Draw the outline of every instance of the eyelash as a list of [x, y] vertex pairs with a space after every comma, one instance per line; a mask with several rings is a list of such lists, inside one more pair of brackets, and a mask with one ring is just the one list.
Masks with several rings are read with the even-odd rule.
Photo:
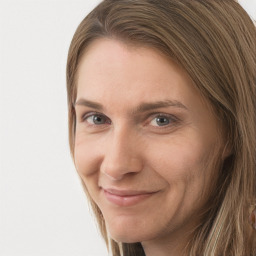
[[106, 124], [111, 124], [111, 120], [106, 116], [103, 114], [96, 112], [90, 112], [85, 114], [84, 114], [81, 119], [82, 122], [87, 122], [89, 126], [98, 126], [100, 125], [92, 124], [91, 124], [87, 121], [85, 120], [88, 119], [90, 117], [96, 116], [103, 117], [110, 121], [110, 122]]
[[[81, 118], [81, 122], [86, 122], [89, 127], [95, 127], [99, 128], [99, 126], [103, 127], [101, 126], [109, 125], [112, 123], [110, 119], [105, 115], [101, 113], [97, 112], [91, 112], [84, 114]], [[160, 126], [156, 126], [150, 125], [156, 129], [167, 129], [171, 127], [176, 126], [179, 122], [180, 121], [176, 116], [169, 114], [162, 113], [156, 112], [158, 113], [152, 113], [146, 117], [146, 119], [147, 121], [150, 117], [150, 120], [146, 122], [146, 125], [150, 124], [152, 122], [157, 118], [164, 118], [168, 119], [169, 123], [166, 125]], [[101, 124], [93, 124], [89, 123], [87, 119], [94, 116], [98, 116], [104, 118], [109, 121], [110, 122], [108, 122]]]
[[150, 118], [150, 121], [146, 123], [149, 124], [158, 118], [163, 118], [167, 119], [169, 123], [166, 125], [160, 126], [162, 125], [155, 126], [151, 125], [154, 127], [156, 127], [156, 129], [167, 129], [174, 126], [175, 124], [176, 126], [179, 120], [178, 119], [178, 118], [170, 114], [158, 113], [151, 113], [148, 117], [147, 119]]

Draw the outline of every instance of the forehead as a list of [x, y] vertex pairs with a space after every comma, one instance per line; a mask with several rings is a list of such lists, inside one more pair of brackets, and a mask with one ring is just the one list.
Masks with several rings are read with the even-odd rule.
[[77, 89], [78, 95], [85, 95], [93, 97], [107, 94], [111, 92], [113, 97], [116, 91], [120, 94], [124, 93], [128, 96], [136, 91], [142, 98], [153, 97], [157, 97], [161, 94], [171, 94], [175, 97], [184, 96], [189, 92], [199, 96], [191, 80], [185, 71], [175, 64], [168, 58], [159, 53], [157, 50], [147, 47], [139, 47], [129, 46], [121, 42], [109, 39], [99, 39], [91, 44], [84, 55], [81, 59], [78, 69], [77, 80]]

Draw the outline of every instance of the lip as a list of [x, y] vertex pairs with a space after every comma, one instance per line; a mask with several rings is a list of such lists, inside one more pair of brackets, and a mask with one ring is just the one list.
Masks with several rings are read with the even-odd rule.
[[135, 205], [143, 201], [152, 196], [157, 192], [146, 191], [126, 190], [107, 189], [103, 189], [104, 194], [107, 200], [112, 203], [118, 206], [121, 206], [126, 207]]

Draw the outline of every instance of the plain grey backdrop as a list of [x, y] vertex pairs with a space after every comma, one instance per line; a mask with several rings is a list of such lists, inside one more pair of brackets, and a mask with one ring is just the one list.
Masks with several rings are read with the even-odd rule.
[[[91, 0], [0, 0], [0, 256], [106, 256], [107, 252], [98, 232], [69, 153], [68, 142], [65, 72], [66, 59], [69, 45], [76, 28], [85, 15], [100, 1]], [[252, 17], [256, 20], [256, 0], [241, 0], [240, 2]]]

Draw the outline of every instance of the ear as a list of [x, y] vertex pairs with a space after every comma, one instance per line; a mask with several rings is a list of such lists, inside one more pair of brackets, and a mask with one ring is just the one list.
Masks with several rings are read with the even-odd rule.
[[230, 142], [228, 140], [223, 148], [222, 155], [222, 159], [223, 161], [228, 157], [233, 154], [233, 150]]

